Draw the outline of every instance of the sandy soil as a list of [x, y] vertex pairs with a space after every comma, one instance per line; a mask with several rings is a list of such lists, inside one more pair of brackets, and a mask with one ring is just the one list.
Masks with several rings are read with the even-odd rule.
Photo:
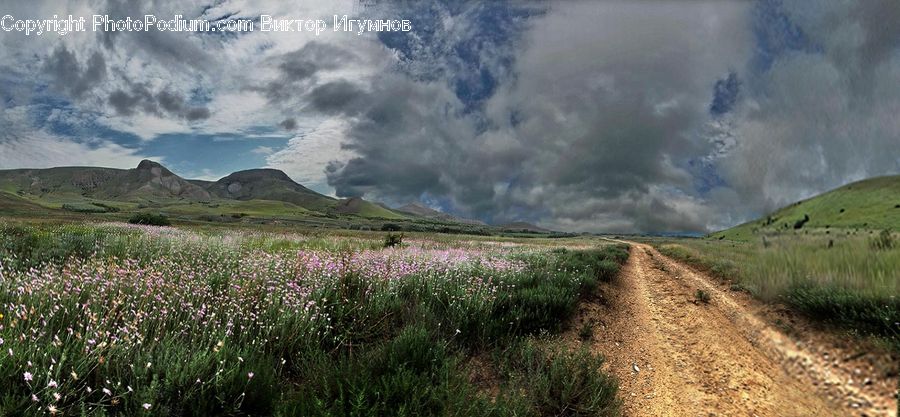
[[[607, 357], [607, 370], [619, 378], [625, 416], [896, 416], [896, 365], [886, 353], [874, 353], [854, 341], [811, 328], [784, 310], [758, 302], [744, 293], [731, 291], [702, 273], [669, 259], [647, 245], [632, 243], [631, 256], [618, 281], [604, 290], [599, 298], [583, 304], [570, 333], [573, 341], [585, 321], [595, 327], [590, 349]], [[697, 301], [695, 293], [699, 288], [711, 295], [708, 303]]]

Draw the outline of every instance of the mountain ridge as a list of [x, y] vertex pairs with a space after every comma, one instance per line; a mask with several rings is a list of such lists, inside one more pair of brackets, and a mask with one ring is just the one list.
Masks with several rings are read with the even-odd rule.
[[204, 203], [212, 200], [239, 201], [251, 201], [262, 200], [283, 202], [295, 205], [299, 208], [327, 214], [335, 210], [344, 215], [359, 215], [372, 217], [403, 218], [401, 214], [380, 207], [375, 204], [361, 199], [350, 206], [339, 207], [341, 200], [320, 194], [294, 181], [282, 170], [263, 168], [237, 171], [215, 181], [195, 180], [182, 178], [158, 162], [143, 159], [135, 168], [129, 169], [81, 166], [0, 170], [0, 191], [34, 202], [38, 201], [57, 206], [75, 207], [80, 205], [91, 204], [90, 200], [146, 205], [178, 201]]
[[[410, 230], [482, 233], [486, 230], [509, 230], [516, 233], [525, 232], [546, 233], [551, 231], [529, 224], [519, 223], [502, 226], [492, 226], [480, 221], [460, 217], [436, 210], [415, 201], [397, 208], [355, 197], [339, 199], [321, 194], [294, 181], [283, 171], [271, 168], [259, 168], [237, 171], [214, 181], [182, 178], [157, 161], [143, 160], [135, 167], [130, 169], [81, 166], [0, 170], [0, 212], [31, 213], [47, 213], [64, 217], [66, 212], [96, 213], [127, 213], [150, 209], [192, 220], [230, 222], [255, 218], [259, 221], [297, 221], [308, 224], [335, 227], [395, 228], [394, 222], [405, 222]], [[372, 221], [387, 221], [392, 223], [379, 224]]]

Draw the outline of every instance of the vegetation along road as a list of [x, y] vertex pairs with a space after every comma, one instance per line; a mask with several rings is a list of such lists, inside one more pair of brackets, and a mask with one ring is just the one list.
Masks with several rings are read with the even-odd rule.
[[807, 327], [799, 318], [790, 318], [794, 327], [786, 329], [777, 326], [788, 312], [754, 300], [744, 292], [732, 291], [698, 271], [665, 257], [649, 245], [632, 243], [631, 255], [615, 285], [607, 289], [596, 301], [583, 305], [576, 322], [595, 326], [590, 348], [606, 356], [608, 370], [620, 378], [620, 396], [624, 401], [624, 416], [689, 416], [730, 415], [765, 416], [896, 415], [896, 404], [893, 396], [897, 381], [884, 377], [878, 369], [886, 366], [877, 355], [860, 353], [861, 347], [847, 338]]

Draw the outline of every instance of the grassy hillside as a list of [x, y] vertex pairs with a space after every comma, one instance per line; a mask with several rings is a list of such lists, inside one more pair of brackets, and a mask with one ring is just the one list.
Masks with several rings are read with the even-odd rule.
[[849, 184], [817, 196], [796, 203], [776, 211], [762, 218], [711, 235], [711, 237], [747, 241], [763, 235], [805, 233], [825, 233], [833, 229], [856, 229], [879, 230], [887, 229], [900, 230], [900, 176], [890, 176], [869, 179]]
[[485, 223], [477, 220], [468, 219], [448, 214], [417, 203], [410, 203], [395, 209], [398, 212], [439, 222], [462, 223], [476, 225], [486, 225]]
[[213, 183], [209, 183], [205, 188], [212, 195], [223, 199], [250, 200], [267, 200], [288, 202], [315, 211], [325, 211], [336, 204], [336, 200], [313, 191], [293, 181], [282, 171], [270, 169], [252, 169], [233, 173]]
[[368, 202], [360, 198], [350, 198], [348, 199], [340, 200], [333, 209], [335, 213], [354, 215], [363, 217], [389, 219], [396, 220], [406, 219], [409, 217], [373, 203]]
[[[217, 181], [185, 180], [154, 161], [142, 161], [135, 169], [124, 169], [85, 167], [63, 167], [44, 169], [0, 170], [0, 193], [4, 194], [0, 210], [9, 215], [31, 215], [76, 213], [87, 214], [102, 214], [147, 211], [161, 212], [188, 220], [234, 221], [248, 216], [263, 219], [301, 220], [313, 217], [334, 219], [353, 218], [404, 220], [410, 217], [361, 199], [338, 200], [318, 193], [295, 182], [282, 171], [270, 169], [255, 169], [236, 172]], [[380, 227], [378, 224], [364, 227]]]
[[0, 214], [7, 215], [12, 215], [34, 213], [41, 213], [47, 211], [41, 206], [12, 194], [0, 190]]
[[507, 230], [435, 211], [422, 214], [403, 212], [358, 197], [340, 200], [320, 194], [295, 182], [284, 172], [272, 169], [254, 169], [236, 172], [216, 181], [192, 180], [182, 178], [158, 163], [144, 160], [134, 169], [82, 167], [0, 170], [0, 215], [34, 219], [50, 217], [65, 221], [125, 221], [137, 214], [162, 214], [177, 223], [280, 224], [311, 228], [331, 228], [361, 230], [395, 230], [413, 232], [463, 233], [481, 235], [504, 234], [546, 234], [544, 230], [522, 228]]

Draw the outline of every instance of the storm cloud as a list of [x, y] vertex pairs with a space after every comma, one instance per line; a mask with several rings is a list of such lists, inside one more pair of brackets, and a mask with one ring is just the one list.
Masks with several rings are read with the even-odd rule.
[[[339, 195], [372, 194], [386, 200], [416, 199], [424, 195], [445, 198], [463, 214], [498, 222], [525, 219], [568, 229], [588, 227], [621, 230], [699, 230], [707, 227], [701, 200], [696, 197], [687, 163], [692, 157], [712, 152], [708, 140], [696, 134], [706, 119], [714, 81], [743, 59], [740, 18], [746, 13], [739, 4], [686, 10], [680, 5], [617, 5], [600, 7], [595, 3], [570, 3], [555, 8], [534, 21], [527, 35], [509, 41], [520, 50], [512, 67], [515, 78], [500, 84], [478, 113], [473, 114], [449, 83], [383, 79], [365, 102], [373, 105], [350, 131], [348, 147], [360, 156], [343, 165], [333, 164], [328, 178]], [[703, 41], [710, 37], [734, 41], [713, 49]], [[714, 17], [718, 24], [707, 24]]]
[[[811, 2], [795, 0], [724, 1], [445, 1], [425, 2], [377, 2], [373, 15], [412, 20], [411, 33], [309, 35], [259, 32], [229, 35], [194, 33], [107, 33], [25, 38], [14, 33], [0, 35], [0, 116], [9, 126], [0, 139], [7, 168], [31, 157], [25, 138], [34, 137], [71, 151], [72, 163], [93, 164], [104, 155], [123, 155], [123, 159], [150, 156], [160, 138], [225, 138], [249, 150], [229, 166], [195, 167], [224, 172], [266, 165], [282, 169], [297, 180], [337, 196], [360, 196], [394, 205], [420, 201], [452, 213], [492, 222], [529, 221], [548, 228], [573, 231], [702, 232], [734, 225], [795, 201], [863, 177], [900, 173], [900, 25], [900, 6], [893, 0]], [[261, 2], [191, 0], [138, 3], [116, 0], [57, 2], [39, 1], [8, 7], [13, 15], [79, 13], [89, 7], [116, 18], [147, 13], [216, 19], [225, 16], [255, 18], [262, 14], [327, 18], [351, 10], [353, 1]]]
[[[887, 1], [831, 2], [818, 8], [801, 2], [768, 2], [756, 4], [757, 14], [777, 14], [796, 23], [794, 38], [802, 40], [792, 47], [779, 50], [765, 70], [750, 73], [748, 94], [731, 116], [727, 132], [735, 145], [717, 163], [728, 187], [741, 197], [738, 201], [753, 212], [764, 212], [851, 181], [873, 176], [895, 174], [900, 170], [900, 125], [895, 116], [900, 107], [900, 29], [888, 23], [900, 17], [900, 4]], [[761, 20], [758, 25], [771, 24]]]
[[[822, 3], [763, 1], [754, 3], [656, 2], [558, 3], [528, 23], [528, 31], [508, 45], [516, 52], [508, 79], [501, 79], [492, 94], [473, 112], [450, 75], [397, 85], [397, 80], [380, 80], [367, 103], [377, 103], [351, 128], [347, 145], [358, 157], [331, 165], [327, 176], [339, 195], [367, 195], [389, 201], [437, 198], [460, 213], [494, 221], [527, 220], [566, 230], [631, 231], [707, 231], [732, 225], [783, 205], [856, 179], [900, 172], [900, 157], [891, 150], [899, 144], [900, 126], [892, 116], [900, 107], [899, 32], [883, 23], [900, 9], [894, 2], [830, 2]], [[491, 60], [475, 60], [473, 67], [491, 66]]]

